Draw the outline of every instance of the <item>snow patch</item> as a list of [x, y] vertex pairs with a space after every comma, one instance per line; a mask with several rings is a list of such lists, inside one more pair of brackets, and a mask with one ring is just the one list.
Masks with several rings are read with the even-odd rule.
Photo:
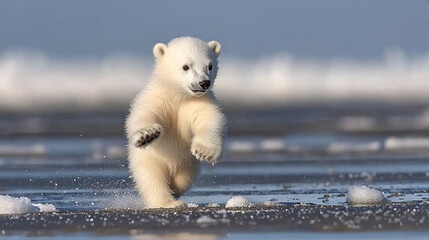
[[383, 204], [387, 202], [387, 199], [382, 192], [375, 189], [364, 186], [351, 186], [353, 187], [349, 187], [347, 193], [346, 200], [349, 205], [374, 205]]
[[52, 204], [44, 204], [39, 203], [35, 204], [31, 204], [34, 206], [39, 208], [39, 212], [53, 212], [57, 211], [56, 207]]
[[232, 198], [228, 200], [225, 206], [226, 208], [243, 207], [249, 207], [254, 205], [245, 198], [246, 197], [240, 196], [233, 196]]
[[29, 198], [25, 197], [21, 197], [17, 198], [6, 195], [0, 195], [0, 214], [21, 214], [25, 213], [44, 212], [49, 212], [56, 211], [56, 207], [54, 205], [50, 204], [33, 204]]
[[189, 203], [188, 202], [187, 207], [191, 208], [195, 208], [199, 207], [199, 205], [194, 203]]

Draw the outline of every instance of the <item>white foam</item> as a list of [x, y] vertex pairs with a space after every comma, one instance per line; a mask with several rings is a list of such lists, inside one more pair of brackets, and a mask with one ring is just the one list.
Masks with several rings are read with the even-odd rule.
[[[221, 70], [215, 87], [218, 97], [223, 104], [238, 107], [250, 107], [255, 106], [264, 107], [289, 105], [299, 103], [340, 102], [352, 100], [373, 100], [399, 103], [429, 101], [429, 80], [429, 53], [416, 57], [405, 56], [399, 49], [387, 53], [381, 61], [365, 62], [348, 61], [343, 59], [325, 60], [299, 60], [288, 54], [278, 54], [253, 61], [232, 59], [224, 56], [220, 62]], [[145, 59], [133, 56], [111, 56], [101, 59], [82, 59], [64, 60], [49, 58], [41, 54], [25, 52], [11, 52], [0, 55], [0, 110], [21, 112], [32, 111], [72, 111], [93, 110], [102, 111], [123, 110], [128, 108], [130, 101], [147, 82], [151, 74], [153, 63], [152, 56]], [[244, 93], [242, 85], [247, 86]]]
[[0, 214], [21, 214], [25, 213], [44, 212], [49, 212], [56, 211], [56, 207], [54, 205], [50, 204], [33, 204], [29, 198], [25, 197], [21, 197], [17, 198], [6, 195], [0, 195]]
[[384, 147], [389, 150], [411, 149], [417, 149], [428, 148], [429, 150], [429, 138], [427, 137], [406, 137], [402, 138], [396, 137], [390, 137], [385, 140]]
[[334, 142], [329, 145], [327, 149], [329, 153], [335, 153], [356, 152], [372, 152], [379, 151], [381, 148], [381, 143], [377, 141], [372, 141], [374, 142], [362, 143], [355, 143], [349, 142], [351, 143], [343, 142]]
[[[222, 98], [239, 105], [256, 105], [260, 106], [293, 104], [300, 102], [338, 101], [345, 100], [369, 100], [392, 101], [396, 98], [400, 101], [408, 101], [425, 99], [429, 98], [423, 89], [417, 89], [416, 86], [429, 87], [429, 82], [425, 81], [429, 76], [427, 65], [429, 60], [428, 55], [419, 60], [409, 59], [398, 51], [387, 55], [383, 61], [362, 63], [346, 61], [341, 59], [326, 63], [317, 61], [300, 61], [287, 54], [282, 54], [261, 59], [256, 62], [244, 62], [240, 61], [223, 63], [221, 74], [225, 81], [219, 81], [218, 85], [221, 90], [217, 94]], [[236, 94], [241, 91], [244, 81], [246, 85], [246, 94]], [[413, 86], [408, 83], [408, 78], [412, 82]], [[411, 97], [413, 93], [418, 94]]]
[[239, 196], [234, 196], [230, 199], [227, 202], [225, 206], [226, 208], [243, 207], [247, 207], [252, 206], [254, 205], [245, 198], [246, 197], [241, 196], [237, 195]]
[[65, 111], [100, 110], [121, 109], [129, 105], [129, 102], [142, 87], [146, 81], [152, 70], [152, 63], [146, 63], [142, 60], [129, 56], [120, 56], [110, 57], [100, 60], [78, 59], [67, 61], [46, 58], [43, 54], [20, 52], [4, 54], [0, 59], [0, 109], [14, 111], [38, 111], [43, 110], [50, 111], [61, 110]]
[[353, 186], [348, 188], [347, 193], [346, 200], [349, 205], [375, 205], [382, 204], [386, 203], [387, 200], [383, 193], [384, 192], [379, 191], [375, 189], [364, 186]]

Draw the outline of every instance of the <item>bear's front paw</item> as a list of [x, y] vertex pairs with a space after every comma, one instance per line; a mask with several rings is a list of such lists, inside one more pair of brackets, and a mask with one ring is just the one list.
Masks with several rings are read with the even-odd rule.
[[153, 126], [142, 130], [134, 134], [132, 138], [132, 141], [135, 147], [140, 148], [146, 147], [147, 146], [161, 135], [162, 131], [162, 126], [158, 124], [154, 124]]
[[221, 149], [217, 148], [204, 146], [203, 144], [194, 142], [191, 147], [191, 153], [199, 160], [208, 162], [214, 165], [216, 163], [217, 163], [221, 155]]

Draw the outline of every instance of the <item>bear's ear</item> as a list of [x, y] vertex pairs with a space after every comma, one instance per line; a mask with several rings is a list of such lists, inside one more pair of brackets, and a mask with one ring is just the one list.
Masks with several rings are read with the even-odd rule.
[[219, 55], [221, 51], [221, 44], [219, 42], [215, 41], [212, 41], [208, 42], [208, 45], [212, 51], [213, 51], [216, 56], [220, 56]]
[[164, 44], [162, 43], [158, 43], [154, 46], [153, 51], [153, 53], [156, 59], [161, 59], [163, 55], [165, 55], [167, 48], [168, 47]]

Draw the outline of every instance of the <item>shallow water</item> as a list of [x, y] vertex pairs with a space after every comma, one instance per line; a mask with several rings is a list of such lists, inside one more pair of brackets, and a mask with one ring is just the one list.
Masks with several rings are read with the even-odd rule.
[[[414, 239], [423, 239], [429, 228], [429, 128], [427, 111], [424, 106], [402, 107], [350, 105], [314, 108], [299, 108], [271, 111], [228, 113], [230, 125], [224, 160], [215, 166], [204, 165], [200, 177], [182, 199], [186, 202], [197, 204], [198, 208], [189, 208], [165, 211], [142, 210], [142, 204], [128, 174], [125, 147], [126, 141], [122, 134], [124, 114], [20, 115], [1, 115], [0, 123], [0, 194], [17, 197], [26, 196], [36, 203], [51, 203], [57, 207], [58, 213], [35, 213], [20, 215], [0, 215], [0, 233], [12, 239], [41, 236], [54, 238], [62, 234], [68, 238], [144, 239], [167, 239], [173, 237], [187, 239], [243, 239], [276, 238], [333, 239], [384, 238], [401, 239], [411, 231]], [[389, 201], [388, 205], [362, 208], [347, 206], [345, 196], [348, 186], [366, 185], [383, 191]], [[256, 205], [246, 209], [224, 209], [224, 203], [234, 195], [242, 195]], [[209, 203], [218, 203], [220, 207], [206, 208]], [[161, 230], [167, 233], [159, 235]]]

